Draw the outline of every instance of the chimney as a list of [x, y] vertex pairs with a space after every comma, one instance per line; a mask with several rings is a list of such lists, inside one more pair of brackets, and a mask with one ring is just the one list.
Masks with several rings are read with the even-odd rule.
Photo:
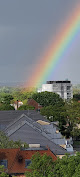
[[17, 111], [18, 109], [18, 99], [17, 101]]

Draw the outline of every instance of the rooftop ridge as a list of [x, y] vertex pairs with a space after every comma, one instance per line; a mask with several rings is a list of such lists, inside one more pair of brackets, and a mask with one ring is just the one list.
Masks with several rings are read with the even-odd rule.
[[19, 120], [24, 116], [27, 117], [24, 113], [23, 114], [16, 119], [15, 119], [10, 123], [9, 124], [4, 130], [5, 131], [15, 123]]
[[15, 127], [15, 128], [10, 130], [7, 132], [7, 136], [10, 136], [23, 126], [26, 122], [27, 121], [23, 121], [16, 126]]
[[[58, 140], [61, 140], [61, 142], [65, 142], [65, 139], [60, 137], [61, 136], [58, 137], [55, 133], [54, 131], [51, 135], [46, 129], [43, 128], [45, 127], [43, 127], [36, 122], [34, 121], [30, 118], [26, 116], [27, 118], [27, 120], [24, 120], [19, 123], [19, 124], [14, 127], [11, 128], [13, 129], [6, 131], [5, 131], [9, 137], [11, 135], [19, 129], [25, 124], [27, 124], [28, 125], [36, 131], [40, 132], [42, 135], [43, 136], [45, 137], [52, 142], [54, 142], [54, 144], [56, 139], [56, 144], [58, 144]], [[20, 118], [21, 118], [25, 115], [21, 115]], [[51, 136], [52, 134], [53, 136], [54, 137]], [[12, 125], [13, 127], [13, 124]]]
[[43, 130], [39, 129], [40, 128], [30, 123], [29, 121], [25, 120], [23, 121], [22, 121], [16, 126], [12, 129], [6, 132], [8, 136], [10, 136], [19, 129], [25, 124], [29, 125], [31, 127], [36, 131], [41, 132]]
[[[49, 137], [38, 128], [36, 126], [27, 121], [27, 120], [22, 121], [21, 123], [18, 124], [18, 126], [15, 127], [15, 129], [14, 128], [10, 132], [7, 132], [7, 134], [9, 136], [15, 133], [14, 132], [15, 132], [23, 126], [26, 124], [33, 128], [35, 131], [39, 132], [44, 137], [48, 140], [53, 144], [53, 148], [50, 148], [54, 150], [54, 148], [56, 146], [56, 148], [59, 148], [59, 150], [58, 151], [63, 150], [63, 148], [62, 147], [61, 148], [59, 144], [57, 144], [53, 141], [53, 139], [51, 139], [51, 137]], [[66, 153], [66, 150], [65, 153]], [[64, 154], [64, 151], [63, 154]], [[65, 150], [65, 149], [64, 149]], [[57, 150], [56, 150], [57, 151]]]
[[[42, 131], [41, 127], [39, 126], [37, 122], [35, 122], [30, 118], [24, 114], [22, 114], [18, 119], [12, 122], [12, 124], [11, 124], [5, 129], [4, 130], [5, 134], [6, 132], [8, 136], [9, 136], [19, 129], [20, 128], [26, 123], [28, 124], [26, 125], [28, 125], [34, 129], [40, 132]], [[12, 126], [23, 117], [24, 116], [28, 119], [26, 120], [21, 121], [17, 126], [16, 126], [10, 130], [7, 129], [10, 128]]]

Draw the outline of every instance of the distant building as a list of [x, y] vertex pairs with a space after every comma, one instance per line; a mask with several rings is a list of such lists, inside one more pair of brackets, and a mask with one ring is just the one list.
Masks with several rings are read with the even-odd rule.
[[33, 99], [28, 99], [28, 105], [32, 106], [36, 109], [34, 110], [39, 110], [43, 107]]
[[12, 104], [10, 105], [13, 106], [15, 109], [16, 111], [21, 105], [22, 107], [23, 103], [23, 102], [16, 100], [18, 101], [16, 101]]
[[53, 152], [55, 154], [61, 156], [66, 154], [67, 152], [66, 148], [61, 147], [61, 145], [66, 145], [66, 140], [57, 129], [57, 128], [54, 124], [50, 122], [45, 118], [41, 115], [40, 114], [40, 113], [33, 110], [27, 110], [23, 111], [17, 110], [19, 111], [15, 111], [9, 110], [11, 111], [0, 111], [0, 130], [4, 131], [4, 132], [9, 138], [9, 140], [11, 140], [15, 141], [20, 140], [24, 143], [25, 142], [28, 144], [40, 144], [41, 148], [43, 146], [48, 146], [52, 153]]
[[64, 81], [47, 81], [46, 84], [42, 84], [42, 88], [37, 90], [39, 91], [37, 92], [45, 92], [43, 91], [53, 92], [59, 94], [62, 99], [67, 99], [68, 100], [72, 98], [73, 98], [73, 93], [71, 81], [66, 80]]

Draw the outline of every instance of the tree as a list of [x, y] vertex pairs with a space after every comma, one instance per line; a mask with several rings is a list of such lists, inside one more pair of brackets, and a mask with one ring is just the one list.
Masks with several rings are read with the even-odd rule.
[[71, 122], [73, 122], [73, 124], [76, 123], [80, 122], [80, 103], [76, 101], [72, 101], [68, 103], [65, 103], [66, 108], [68, 117]]
[[38, 152], [37, 154], [33, 155], [31, 160], [32, 162], [29, 167], [30, 171], [28, 171], [25, 173], [26, 177], [80, 177], [80, 153], [76, 153], [75, 155], [71, 156], [68, 154], [67, 154], [61, 159], [58, 158], [56, 161], [53, 161], [51, 157], [46, 155], [45, 153], [42, 157]]
[[73, 128], [72, 132], [71, 130], [71, 134], [74, 140], [76, 140], [80, 139], [80, 129], [76, 128]]
[[78, 135], [79, 137], [79, 131], [74, 132], [75, 128], [77, 128], [77, 124], [80, 123], [80, 103], [79, 103], [76, 101], [72, 101], [68, 103], [65, 103], [67, 115], [67, 123], [68, 125], [66, 129], [66, 134], [67, 132], [69, 136], [73, 136], [73, 138], [75, 134], [77, 138]]
[[66, 115], [67, 117], [66, 111], [64, 106], [58, 105], [53, 105], [55, 106], [49, 105], [51, 106], [44, 107], [40, 110], [42, 111], [40, 111], [42, 115], [47, 116], [45, 117], [51, 121], [58, 121], [63, 123], [64, 125], [66, 122]]
[[60, 106], [64, 105], [64, 100], [63, 102], [62, 98], [59, 98], [61, 97], [57, 94], [52, 92], [48, 92], [46, 91], [44, 92], [38, 93], [34, 93], [32, 96], [33, 99], [38, 103], [44, 107], [52, 105], [52, 106], [56, 105], [60, 105]]
[[80, 177], [80, 162], [75, 170], [75, 172], [72, 177]]
[[60, 102], [57, 103], [57, 104], [48, 106], [42, 108], [40, 112], [41, 112], [41, 114], [51, 121], [59, 121], [59, 128], [62, 134], [63, 135], [67, 137], [68, 139], [71, 136], [76, 139], [79, 137], [80, 137], [80, 130], [78, 130], [77, 125], [79, 122], [80, 124], [80, 103], [79, 103], [76, 101], [70, 100], [72, 101], [66, 102], [65, 100], [64, 104], [60, 104]]
[[77, 93], [73, 95], [73, 99], [77, 101], [79, 101], [80, 99], [80, 93], [77, 94]]
[[[54, 172], [54, 177], [80, 177], [80, 173], [79, 174], [80, 170], [78, 172], [78, 170], [80, 166], [80, 153], [76, 153], [76, 155], [71, 156], [67, 155], [62, 158], [63, 159], [58, 159], [55, 163], [54, 167], [54, 171], [53, 174]], [[79, 176], [77, 176], [78, 174]]]
[[46, 152], [43, 156], [41, 155], [37, 152], [37, 153], [32, 156], [31, 163], [29, 167], [27, 167], [31, 170], [29, 171], [28, 171], [25, 173], [26, 177], [53, 177], [53, 173], [54, 165], [53, 159], [49, 156], [46, 155]]
[[3, 165], [0, 165], [0, 177], [8, 177], [10, 176], [6, 173]]
[[5, 110], [14, 110], [14, 107], [9, 104], [7, 104], [1, 103], [0, 106], [0, 111]]
[[18, 110], [34, 110], [34, 107], [29, 105], [23, 105], [19, 107]]
[[33, 93], [37, 92], [34, 90], [32, 90], [30, 91], [25, 88], [16, 88], [15, 91], [12, 92], [13, 98], [14, 96], [14, 101], [19, 100], [23, 102], [24, 104], [24, 101], [27, 101], [29, 97], [30, 98], [31, 98]]
[[0, 110], [14, 110], [14, 107], [10, 105], [11, 100], [13, 100], [13, 96], [8, 94], [2, 94], [0, 100], [1, 104], [0, 102]]
[[11, 100], [13, 100], [13, 96], [11, 95], [5, 95], [3, 98], [3, 103], [8, 104], [10, 104]]

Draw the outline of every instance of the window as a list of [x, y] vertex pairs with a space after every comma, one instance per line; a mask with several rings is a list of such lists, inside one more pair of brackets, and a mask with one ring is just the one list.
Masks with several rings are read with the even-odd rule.
[[30, 165], [31, 161], [32, 160], [26, 159], [25, 162], [25, 168], [26, 168]]
[[70, 86], [67, 86], [67, 91], [70, 91]]
[[7, 160], [0, 160], [0, 165], [4, 165], [5, 168], [7, 168]]
[[67, 97], [71, 97], [71, 93], [68, 93], [67, 91]]

